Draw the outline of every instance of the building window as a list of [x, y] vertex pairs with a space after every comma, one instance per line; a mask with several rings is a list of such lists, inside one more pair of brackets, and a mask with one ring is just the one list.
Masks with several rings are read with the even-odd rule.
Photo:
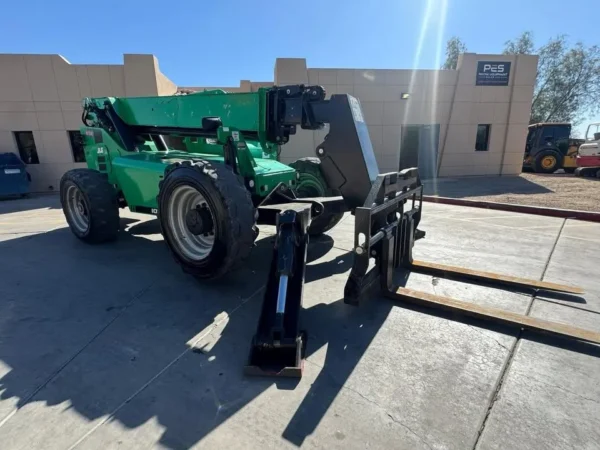
[[479, 124], [477, 128], [476, 140], [475, 149], [477, 151], [487, 151], [489, 148], [489, 143], [490, 131], [491, 125], [487, 124]]
[[20, 131], [14, 133], [15, 138], [21, 159], [26, 164], [39, 164], [39, 160], [33, 133], [32, 131]]
[[79, 130], [74, 131], [68, 131], [69, 138], [73, 157], [74, 162], [79, 163], [85, 163], [85, 154], [84, 149], [83, 138]]

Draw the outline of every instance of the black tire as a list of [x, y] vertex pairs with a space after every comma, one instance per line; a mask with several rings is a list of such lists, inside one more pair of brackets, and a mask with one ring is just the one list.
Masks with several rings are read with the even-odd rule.
[[593, 177], [597, 176], [597, 169], [593, 167], [578, 167], [575, 171], [575, 176], [582, 177]]
[[566, 173], [573, 174], [575, 172], [576, 168], [577, 167], [563, 167], [563, 169], [565, 172]]
[[[88, 243], [95, 244], [116, 240], [120, 226], [119, 219], [119, 212], [116, 189], [108, 182], [106, 175], [91, 169], [73, 169], [64, 174], [60, 182], [60, 198], [64, 214], [71, 230], [76, 237]], [[74, 209], [70, 207], [73, 193], [79, 196], [81, 206], [84, 210], [87, 218], [87, 229], [77, 225]]]
[[[562, 159], [559, 153], [553, 150], [543, 150], [538, 153], [535, 157], [534, 164], [534, 169], [536, 173], [543, 173], [550, 174], [561, 168], [562, 168]], [[553, 163], [549, 163], [549, 161], [553, 161]]]
[[[249, 255], [256, 237], [256, 213], [250, 194], [244, 185], [243, 180], [223, 164], [214, 164], [207, 161], [183, 161], [172, 165], [166, 169], [164, 179], [160, 182], [158, 200], [158, 217], [164, 239], [171, 252], [184, 271], [202, 279], [222, 276], [244, 260]], [[203, 196], [211, 214], [211, 234], [213, 241], [212, 246], [206, 255], [195, 259], [186, 255], [172, 228], [172, 222], [169, 218], [169, 206], [176, 188], [189, 185]]]
[[[328, 187], [327, 183], [322, 175], [319, 158], [313, 157], [306, 157], [298, 160], [290, 164], [299, 174], [297, 181], [295, 192], [298, 198], [317, 197], [327, 197], [340, 195], [337, 191]], [[312, 221], [308, 231], [310, 236], [318, 236], [328, 231], [338, 224], [343, 217], [344, 213], [329, 213], [325, 212]]]

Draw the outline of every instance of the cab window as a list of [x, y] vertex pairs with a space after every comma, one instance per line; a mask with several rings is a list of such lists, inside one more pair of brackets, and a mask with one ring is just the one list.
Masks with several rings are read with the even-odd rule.
[[554, 142], [554, 131], [555, 127], [543, 127], [542, 130], [542, 139], [541, 143], [543, 144], [552, 143]]
[[539, 130], [538, 128], [529, 128], [528, 135], [526, 141], [526, 150], [528, 151], [535, 146], [536, 138], [537, 135]]
[[554, 134], [554, 142], [556, 147], [565, 155], [569, 147], [570, 127], [562, 126], [564, 127], [555, 127]]

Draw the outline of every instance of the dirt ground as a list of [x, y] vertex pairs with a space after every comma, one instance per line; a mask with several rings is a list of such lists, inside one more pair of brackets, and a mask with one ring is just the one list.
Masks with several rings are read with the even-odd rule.
[[442, 179], [426, 181], [425, 194], [438, 196], [486, 201], [568, 209], [600, 212], [600, 179], [575, 177], [570, 174], [559, 173], [548, 175], [542, 174], [524, 173], [519, 176], [511, 177], [473, 177], [458, 179]]

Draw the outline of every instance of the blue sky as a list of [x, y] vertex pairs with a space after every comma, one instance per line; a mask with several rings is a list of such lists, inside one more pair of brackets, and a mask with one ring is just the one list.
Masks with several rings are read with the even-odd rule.
[[443, 55], [443, 46], [448, 36], [457, 35], [466, 42], [470, 51], [482, 53], [500, 52], [505, 41], [526, 30], [533, 31], [537, 45], [554, 35], [564, 33], [587, 44], [600, 44], [593, 0], [504, 0], [500, 2], [475, 0], [382, 0], [360, 1], [353, 0], [292, 2], [284, 0], [204, 0], [188, 1], [166, 0], [76, 1], [6, 0], [2, 6], [3, 26], [0, 30], [0, 53], [59, 53], [72, 63], [122, 63], [122, 53], [153, 53], [158, 57], [161, 71], [180, 86], [238, 85], [240, 79], [259, 81], [272, 80], [275, 57], [306, 57], [309, 67], [368, 68], [437, 68]]

